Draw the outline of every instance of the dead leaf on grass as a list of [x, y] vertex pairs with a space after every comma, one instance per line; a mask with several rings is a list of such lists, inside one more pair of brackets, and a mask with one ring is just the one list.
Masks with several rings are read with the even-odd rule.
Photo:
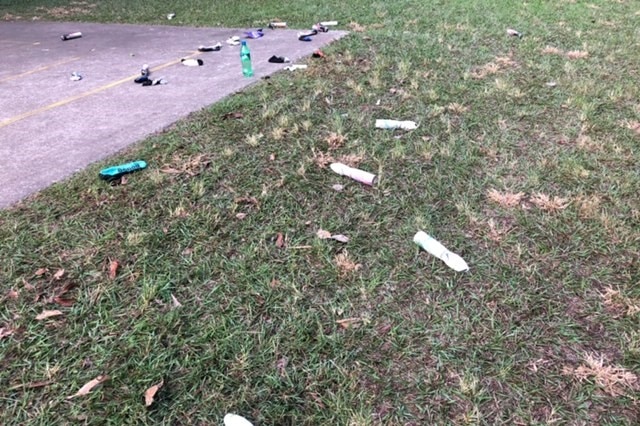
[[584, 364], [574, 369], [570, 368], [565, 368], [564, 373], [575, 376], [581, 382], [588, 379], [594, 380], [595, 384], [601, 388], [608, 394], [612, 396], [620, 396], [625, 394], [627, 390], [636, 391], [640, 385], [638, 377], [630, 371], [622, 367], [612, 366], [605, 365], [603, 356], [598, 356], [595, 354], [585, 354], [584, 360]]
[[23, 278], [23, 284], [24, 288], [28, 291], [32, 291], [35, 290], [36, 287], [31, 284]]
[[281, 233], [277, 233], [276, 243], [276, 247], [281, 248], [283, 248], [285, 244], [285, 239], [283, 234]]
[[362, 162], [364, 158], [362, 155], [356, 154], [348, 154], [346, 155], [342, 155], [338, 160], [338, 162], [345, 164], [351, 167], [356, 167]]
[[333, 132], [329, 134], [329, 135], [326, 139], [326, 141], [328, 145], [328, 149], [330, 150], [334, 150], [339, 148], [343, 146], [345, 141], [346, 141], [346, 137], [338, 133]]
[[112, 260], [109, 264], [109, 270], [108, 275], [109, 279], [113, 280], [116, 278], [118, 269], [119, 267], [119, 262], [116, 260]]
[[557, 197], [550, 198], [548, 195], [541, 193], [533, 194], [529, 200], [533, 204], [544, 211], [553, 212], [565, 209], [569, 204], [569, 200], [565, 198]]
[[12, 289], [11, 289], [7, 292], [7, 296], [6, 296], [8, 299], [15, 300], [19, 298], [19, 294], [16, 290]]
[[502, 207], [511, 208], [518, 206], [525, 194], [523, 192], [515, 193], [505, 192], [501, 193], [495, 189], [491, 189], [487, 191], [487, 195], [488, 199], [502, 206]]
[[240, 119], [244, 118], [244, 114], [240, 112], [231, 112], [224, 114], [222, 117], [223, 120], [232, 119]]
[[70, 399], [81, 396], [84, 396], [88, 394], [95, 388], [109, 379], [109, 377], [105, 375], [99, 375], [94, 379], [88, 382], [84, 385], [73, 395], [67, 397], [67, 399]]
[[288, 364], [289, 359], [285, 356], [282, 356], [276, 363], [276, 368], [280, 377], [285, 376], [286, 372], [286, 368]]
[[548, 54], [563, 55], [564, 53], [563, 51], [555, 47], [550, 46], [546, 46], [542, 51], [543, 54]]
[[65, 269], [59, 269], [53, 276], [54, 279], [57, 280], [61, 279], [64, 275], [65, 273]]
[[585, 58], [589, 56], [589, 53], [586, 51], [574, 50], [572, 51], [567, 51], [566, 56], [570, 59], [581, 59]]
[[63, 315], [63, 312], [62, 312], [58, 310], [43, 310], [42, 313], [38, 314], [35, 318], [37, 320], [43, 320], [52, 317]]
[[324, 169], [331, 163], [335, 162], [335, 161], [332, 155], [328, 153], [325, 153], [321, 151], [316, 152], [312, 147], [312, 153], [313, 155], [312, 160], [316, 165], [322, 169]]
[[183, 306], [172, 293], [171, 296], [171, 297], [174, 308], [178, 308]]
[[454, 103], [450, 103], [446, 108], [448, 112], [459, 115], [464, 113], [468, 111], [469, 108], [459, 103], [455, 102]]
[[34, 274], [36, 276], [41, 276], [48, 272], [48, 268], [40, 268], [36, 270]]
[[60, 296], [53, 296], [55, 297], [51, 300], [55, 303], [62, 306], [67, 307], [71, 307], [75, 303], [75, 299], [65, 298], [64, 298]]
[[164, 384], [164, 383], [163, 379], [161, 382], [152, 386], [146, 390], [144, 395], [145, 399], [145, 406], [148, 407], [152, 405], [154, 401], [155, 396], [160, 389], [161, 389]]
[[15, 333], [16, 330], [8, 327], [1, 327], [0, 330], [0, 340], [6, 337], [10, 336]]
[[239, 220], [242, 220], [246, 218], [247, 214], [245, 213], [238, 213], [234, 216]]
[[328, 231], [321, 229], [319, 229], [316, 234], [318, 238], [322, 239], [326, 239], [331, 238], [331, 233]]
[[362, 265], [353, 261], [346, 250], [341, 253], [337, 255], [334, 260], [339, 271], [339, 275], [342, 277], [346, 276], [361, 269]]
[[361, 318], [345, 318], [347, 319], [337, 320], [336, 323], [341, 327], [344, 329], [354, 328], [358, 328], [364, 320]]

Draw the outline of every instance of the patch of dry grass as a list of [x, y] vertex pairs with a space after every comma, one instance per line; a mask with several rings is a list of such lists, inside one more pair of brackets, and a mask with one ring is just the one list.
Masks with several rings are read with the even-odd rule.
[[604, 356], [588, 353], [584, 357], [583, 364], [575, 369], [568, 367], [563, 370], [565, 374], [573, 376], [581, 382], [588, 380], [593, 380], [595, 384], [610, 396], [620, 396], [635, 392], [639, 389], [639, 380], [637, 375], [622, 367], [605, 365]]
[[487, 191], [487, 198], [492, 201], [506, 208], [513, 208], [519, 206], [525, 194], [522, 192], [515, 193], [507, 192], [500, 192], [495, 189], [491, 189]]

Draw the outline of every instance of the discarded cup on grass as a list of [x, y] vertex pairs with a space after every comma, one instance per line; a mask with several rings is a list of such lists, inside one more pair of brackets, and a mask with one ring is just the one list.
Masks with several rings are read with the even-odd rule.
[[119, 178], [126, 174], [147, 168], [147, 162], [140, 160], [120, 165], [108, 167], [101, 170], [99, 174], [99, 177], [104, 180], [111, 181]]
[[77, 72], [73, 71], [70, 78], [71, 81], [79, 81], [83, 79], [82, 75]]
[[340, 175], [346, 176], [361, 183], [372, 186], [376, 183], [377, 179], [377, 175], [355, 168], [353, 168], [341, 163], [332, 163], [330, 166], [331, 170]]
[[395, 129], [410, 130], [414, 130], [419, 126], [415, 122], [411, 121], [404, 121], [384, 119], [376, 119], [375, 127], [379, 129]]
[[522, 33], [514, 29], [508, 28], [507, 30], [507, 34], [510, 36], [517, 37], [521, 38], [522, 37]]
[[175, 13], [169, 13], [168, 15], [167, 13], [167, 18], [168, 20], [172, 20], [176, 15]]
[[294, 64], [284, 68], [285, 70], [292, 71], [300, 70], [309, 68], [308, 67], [308, 65], [304, 64]]
[[198, 51], [203, 52], [209, 52], [222, 50], [221, 49], [222, 46], [221, 43], [217, 43], [217, 44], [209, 46], [204, 46], [202, 45], [198, 47]]
[[271, 22], [270, 24], [269, 22], [268, 28], [273, 29], [281, 28], [285, 28], [287, 27], [287, 23], [285, 22]]
[[412, 240], [430, 254], [440, 259], [452, 269], [458, 272], [467, 271], [469, 268], [466, 262], [458, 255], [449, 251], [446, 247], [429, 235], [422, 231], [418, 231]]
[[182, 58], [184, 59], [181, 59], [181, 63], [186, 66], [190, 66], [193, 67], [198, 66], [202, 66], [204, 63], [205, 62], [201, 59], [196, 59], [192, 58], [186, 59]]
[[147, 76], [150, 74], [149, 65], [147, 64], [143, 64], [141, 68], [141, 76]]
[[324, 21], [320, 22], [321, 25], [326, 26], [336, 26], [338, 25], [338, 21], [334, 21], [336, 20], [332, 21]]
[[290, 59], [286, 57], [273, 55], [273, 56], [269, 58], [268, 62], [273, 63], [286, 63], [290, 62]]
[[64, 34], [60, 38], [64, 41], [80, 38], [82, 37], [82, 33], [80, 32], [72, 32], [74, 33]]
[[235, 414], [229, 413], [227, 414], [226, 414], [223, 420], [225, 426], [253, 426], [253, 424], [243, 417]]

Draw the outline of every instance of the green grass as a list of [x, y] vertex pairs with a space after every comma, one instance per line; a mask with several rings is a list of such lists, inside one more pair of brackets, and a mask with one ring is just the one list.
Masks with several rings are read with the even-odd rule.
[[[130, 176], [127, 185], [109, 187], [96, 178], [100, 163], [0, 214], [1, 327], [14, 333], [0, 339], [0, 424], [221, 424], [225, 412], [240, 413], [258, 425], [594, 424], [631, 426], [639, 422], [638, 382], [608, 388], [589, 374], [580, 375], [591, 353], [608, 365], [640, 376], [639, 282], [640, 218], [638, 159], [638, 91], [637, 4], [617, 1], [517, 3], [509, 1], [267, 2], [98, 2], [64, 16], [62, 1], [0, 2], [0, 16], [157, 24], [259, 26], [277, 17], [300, 29], [322, 19], [338, 19], [345, 29], [353, 21], [365, 28], [328, 48], [326, 62], [311, 62], [307, 72], [282, 74], [196, 114], [109, 161], [145, 158], [151, 168]], [[362, 156], [360, 167], [380, 174], [379, 185], [369, 189], [318, 166], [317, 154]], [[472, 271], [458, 275], [411, 243], [413, 234], [421, 228], [464, 257]], [[419, 120], [421, 127], [407, 134], [374, 130], [375, 118]], [[65, 399], [101, 373], [111, 378], [87, 396]], [[151, 408], [144, 408], [143, 391], [164, 379], [165, 384]], [[316, 238], [318, 228], [350, 236], [348, 244]], [[64, 308], [51, 300], [67, 284], [76, 286], [64, 296], [76, 301]], [[330, 151], [326, 138], [333, 132], [347, 137], [343, 145]], [[64, 315], [41, 321], [34, 320], [43, 309], [60, 309]], [[336, 257], [343, 254], [360, 268], [349, 271], [338, 267]], [[115, 259], [121, 264], [115, 279], [108, 278], [108, 265]], [[522, 40], [505, 36], [508, 26], [524, 32]], [[224, 113], [241, 111], [245, 118], [222, 120]], [[588, 51], [588, 57], [569, 59], [569, 51]], [[179, 174], [162, 173], [165, 167], [191, 171]], [[336, 321], [358, 318], [346, 329]], [[503, 197], [520, 193], [511, 207]], [[278, 232], [286, 238], [284, 247], [276, 246]], [[341, 193], [330, 189], [336, 182], [346, 186]], [[559, 53], [542, 53], [547, 46], [558, 48]]]

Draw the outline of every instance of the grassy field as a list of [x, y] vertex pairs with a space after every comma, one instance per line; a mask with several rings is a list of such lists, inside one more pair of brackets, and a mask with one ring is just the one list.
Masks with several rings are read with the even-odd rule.
[[[0, 0], [0, 17], [6, 20], [54, 19], [205, 26], [212, 25], [255, 27], [279, 17], [295, 28], [307, 28], [317, 20], [336, 19], [353, 34], [327, 49], [326, 61], [310, 60], [308, 71], [280, 75], [194, 115], [111, 160], [110, 164], [143, 157], [150, 169], [130, 176], [125, 184], [110, 186], [96, 179], [100, 163], [0, 214], [0, 424], [117, 424], [218, 425], [226, 412], [239, 413], [258, 425], [636, 425], [640, 423], [640, 178], [639, 4], [632, 1], [368, 1], [283, 2], [137, 1], [82, 2]], [[458, 274], [411, 242], [418, 229], [431, 234], [470, 263], [470, 272]], [[379, 182], [373, 189], [334, 174], [327, 166], [333, 158], [379, 174]], [[412, 132], [374, 130], [375, 118], [415, 119], [421, 126]], [[88, 395], [67, 399], [100, 375], [109, 377]], [[144, 391], [162, 381], [154, 403], [145, 408]], [[317, 237], [320, 229], [350, 237], [347, 243]], [[59, 316], [36, 320], [44, 310], [60, 310]], [[507, 27], [522, 31], [523, 38], [507, 36]], [[243, 114], [239, 119], [222, 119], [234, 111]]]

